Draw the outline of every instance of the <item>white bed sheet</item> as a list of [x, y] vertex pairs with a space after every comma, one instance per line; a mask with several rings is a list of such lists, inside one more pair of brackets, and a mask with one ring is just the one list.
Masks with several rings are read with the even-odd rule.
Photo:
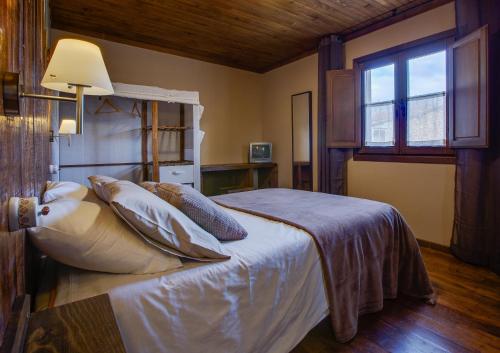
[[328, 305], [319, 255], [313, 240], [308, 233], [282, 223], [227, 209], [248, 231], [248, 237], [244, 240], [225, 243], [224, 248], [232, 257], [229, 261], [206, 264], [189, 262], [181, 269], [153, 275], [126, 275], [106, 274], [66, 268], [61, 271], [55, 304], [59, 305], [105, 293], [109, 293], [119, 328], [128, 353], [169, 352], [209, 353], [214, 352], [283, 353], [288, 352], [318, 323], [328, 314]]

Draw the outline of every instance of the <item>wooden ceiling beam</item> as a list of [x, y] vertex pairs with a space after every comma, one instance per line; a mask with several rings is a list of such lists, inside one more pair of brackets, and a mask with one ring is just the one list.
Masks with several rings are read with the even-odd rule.
[[442, 6], [455, 0], [426, 0], [416, 5], [397, 11], [392, 11], [377, 21], [367, 24], [356, 29], [348, 29], [340, 33], [344, 41], [349, 41], [369, 33], [391, 25], [409, 18], [431, 10], [440, 6]]

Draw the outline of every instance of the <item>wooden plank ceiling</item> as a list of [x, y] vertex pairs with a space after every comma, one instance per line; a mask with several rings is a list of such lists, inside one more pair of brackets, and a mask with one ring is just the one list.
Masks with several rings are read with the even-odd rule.
[[51, 0], [52, 27], [59, 29], [206, 61], [257, 72], [265, 72], [315, 50], [321, 37], [330, 33], [352, 36], [397, 18], [401, 19], [450, 1], [446, 0], [70, 0]]

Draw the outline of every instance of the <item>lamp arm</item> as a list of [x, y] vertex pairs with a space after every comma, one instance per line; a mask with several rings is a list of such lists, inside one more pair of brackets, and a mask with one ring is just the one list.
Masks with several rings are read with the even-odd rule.
[[84, 97], [83, 90], [84, 86], [79, 85], [75, 85], [76, 87], [76, 93], [75, 97], [66, 97], [47, 95], [36, 94], [21, 92], [19, 93], [19, 97], [22, 98], [26, 97], [33, 98], [51, 100], [70, 102], [75, 102], [76, 104], [75, 116], [76, 120], [76, 134], [82, 134], [83, 128], [84, 103]]
[[68, 85], [76, 87], [75, 97], [66, 97], [28, 93], [23, 92], [22, 88], [19, 84], [19, 74], [17, 73], [5, 72], [2, 78], [3, 98], [3, 107], [4, 109], [3, 114], [9, 116], [17, 116], [20, 114], [19, 103], [19, 98], [33, 98], [70, 102], [76, 102], [75, 116], [76, 120], [76, 134], [82, 134], [83, 130], [84, 102], [84, 88], [89, 86], [68, 83]]
[[56, 100], [63, 101], [76, 102], [78, 98], [74, 97], [69, 97], [55, 96], [47, 95], [35, 94], [22, 92], [18, 95], [21, 97], [40, 98], [38, 99]]
[[70, 102], [75, 102], [76, 104], [75, 116], [76, 120], [76, 134], [82, 134], [83, 128], [84, 103], [84, 96], [83, 92], [84, 86], [80, 85], [76, 85], [76, 93], [75, 97], [66, 97], [47, 95], [36, 94], [30, 93], [20, 92], [18, 97], [22, 98], [26, 97], [33, 98], [51, 100]]

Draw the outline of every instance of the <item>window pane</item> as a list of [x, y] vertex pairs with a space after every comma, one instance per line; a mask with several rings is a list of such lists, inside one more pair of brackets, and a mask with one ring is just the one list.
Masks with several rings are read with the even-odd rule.
[[407, 144], [410, 146], [442, 146], [446, 145], [446, 95], [446, 55], [445, 50], [432, 54], [408, 60], [408, 113]]
[[365, 146], [394, 146], [395, 142], [394, 133], [394, 103], [387, 103], [385, 104], [380, 104], [372, 106], [366, 106], [365, 111]]
[[394, 63], [386, 66], [376, 68], [365, 71], [365, 89], [364, 96], [365, 104], [368, 104], [380, 102], [390, 101], [394, 100], [394, 96], [395, 92], [394, 87]]
[[408, 145], [413, 146], [446, 146], [445, 101], [445, 95], [439, 95], [426, 98], [416, 99], [410, 99], [408, 107], [409, 112], [408, 119]]
[[384, 66], [364, 71], [364, 102], [363, 106], [364, 112], [364, 121], [365, 131], [364, 142], [365, 146], [395, 146], [394, 127], [394, 97], [395, 93], [394, 76], [394, 64]]

